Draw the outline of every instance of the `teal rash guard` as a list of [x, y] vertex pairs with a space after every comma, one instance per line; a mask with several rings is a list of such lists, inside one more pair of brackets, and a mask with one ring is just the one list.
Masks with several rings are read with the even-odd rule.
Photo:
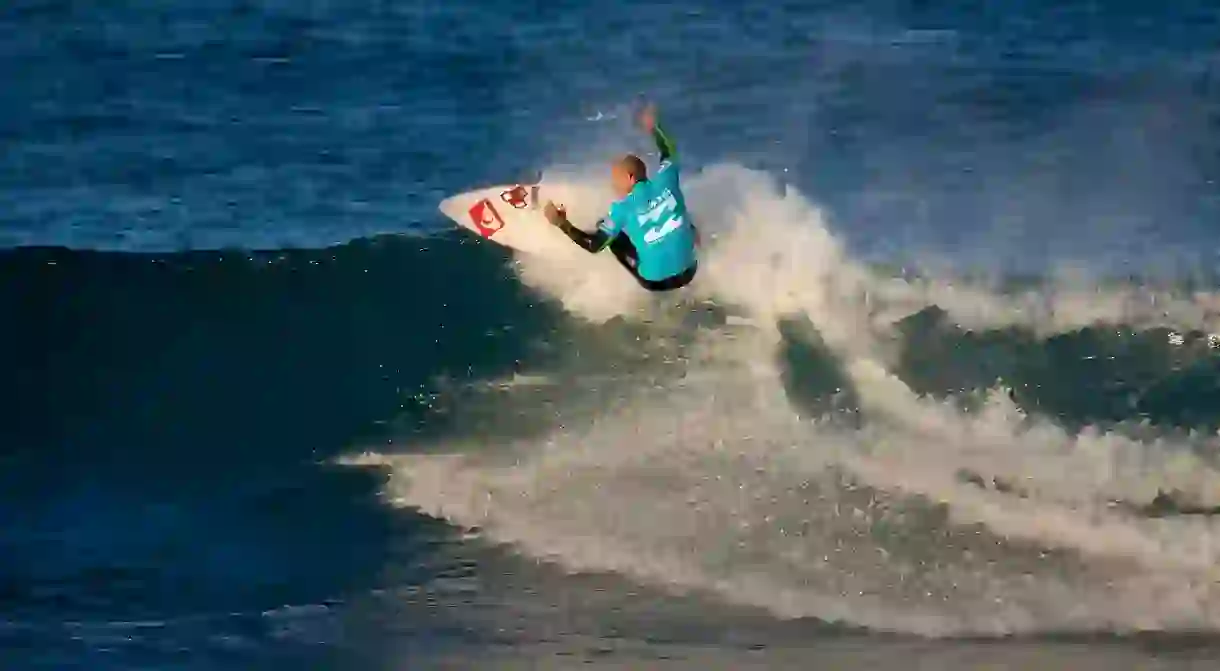
[[625, 197], [611, 204], [608, 215], [599, 220], [596, 233], [589, 234], [564, 221], [559, 222], [559, 227], [577, 244], [593, 254], [609, 247], [622, 264], [646, 289], [661, 291], [683, 286], [693, 279], [697, 263], [696, 231], [690, 220], [681, 186], [675, 145], [659, 126], [654, 126], [653, 136], [661, 156], [660, 166], [653, 178], [640, 180]]

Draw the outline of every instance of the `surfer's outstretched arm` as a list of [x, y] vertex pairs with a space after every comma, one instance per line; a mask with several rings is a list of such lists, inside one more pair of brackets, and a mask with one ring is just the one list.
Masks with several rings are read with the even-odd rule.
[[576, 244], [590, 253], [597, 253], [606, 247], [614, 238], [617, 231], [613, 233], [608, 232], [605, 225], [599, 221], [598, 231], [592, 233], [588, 233], [576, 227], [567, 219], [565, 211], [556, 207], [552, 203], [548, 203], [544, 210], [544, 214], [550, 222], [562, 231]]
[[590, 234], [576, 227], [565, 218], [556, 224], [573, 242], [590, 253], [597, 253], [609, 245], [613, 238], [600, 229]]

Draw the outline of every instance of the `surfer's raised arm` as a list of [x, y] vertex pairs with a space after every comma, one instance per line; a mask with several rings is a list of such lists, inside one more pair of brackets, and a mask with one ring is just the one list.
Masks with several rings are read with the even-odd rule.
[[640, 126], [651, 135], [655, 142], [662, 162], [671, 161], [676, 157], [676, 146], [671, 138], [662, 130], [657, 121], [655, 105], [649, 104], [641, 112], [639, 118]]

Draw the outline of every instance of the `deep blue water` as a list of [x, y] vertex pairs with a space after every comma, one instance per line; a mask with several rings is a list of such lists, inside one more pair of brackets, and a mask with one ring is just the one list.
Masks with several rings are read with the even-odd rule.
[[[1210, 668], [1220, 651], [1211, 553], [1220, 407], [1215, 310], [1197, 309], [1215, 288], [1220, 172], [1220, 9], [1202, 0], [1143, 6], [1057, 1], [979, 8], [898, 2], [735, 4], [717, 2], [433, 5], [382, 0], [202, 0], [189, 4], [26, 2], [0, 9], [0, 372], [0, 667], [16, 669], [323, 669], [650, 667], [898, 668], [913, 661], [949, 668]], [[888, 368], [923, 406], [867, 382], [834, 335], [852, 311], [805, 309], [778, 318], [778, 344], [705, 352], [735, 340], [719, 311], [687, 301], [653, 322], [590, 323], [559, 296], [514, 274], [507, 252], [455, 231], [435, 208], [444, 196], [557, 166], [596, 168], [618, 148], [643, 148], [626, 123], [639, 98], [656, 99], [687, 160], [688, 180], [725, 163], [764, 172], [822, 208], [826, 220], [793, 217], [793, 229], [825, 227], [864, 268], [931, 262], [923, 274], [1003, 300], [1004, 291], [958, 279], [958, 268], [1019, 273], [1036, 294], [1054, 295], [1061, 263], [1131, 280], [1083, 280], [1086, 297], [1041, 320], [1027, 313], [969, 324], [950, 300], [905, 308], [884, 337]], [[738, 367], [773, 363], [775, 391], [809, 427], [745, 406], [749, 386]], [[1026, 416], [1011, 422], [985, 413], [988, 390]], [[885, 460], [907, 448], [948, 480]], [[1120, 290], [1163, 313], [1109, 307]], [[1139, 453], [1138, 478], [1100, 455]], [[760, 212], [778, 199], [734, 178]], [[781, 449], [830, 463], [831, 480]], [[780, 272], [779, 266], [742, 265], [741, 277]], [[822, 294], [795, 282], [775, 293]], [[734, 295], [730, 311], [762, 308]]]

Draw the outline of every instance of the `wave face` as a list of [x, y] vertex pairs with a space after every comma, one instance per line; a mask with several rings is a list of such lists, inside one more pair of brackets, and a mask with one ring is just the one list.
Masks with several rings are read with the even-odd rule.
[[[1216, 484], [1216, 299], [1198, 280], [1183, 286], [1065, 276], [996, 280], [900, 271], [863, 262], [849, 252], [811, 201], [762, 172], [724, 163], [688, 175], [687, 189], [707, 242], [698, 282], [673, 298], [642, 295], [612, 269], [521, 257], [458, 233], [427, 238], [381, 237], [316, 251], [133, 254], [29, 247], [0, 256], [0, 308], [13, 319], [5, 354], [3, 507], [22, 514], [2, 531], [6, 650], [39, 649], [60, 665], [112, 653], [120, 665], [159, 660], [179, 648], [213, 659], [401, 658], [467, 663], [504, 657], [503, 627], [516, 622], [512, 654], [540, 660], [599, 641], [635, 641], [620, 662], [734, 637], [790, 656], [808, 636], [830, 637], [814, 660], [854, 659], [833, 628], [931, 637], [1212, 632]], [[998, 659], [1025, 660], [1030, 644], [1051, 664], [1068, 662], [1053, 641], [985, 649]], [[945, 664], [968, 664], [973, 643], [938, 648]], [[1123, 640], [1096, 659], [1139, 660]], [[878, 654], [899, 664], [905, 648], [880, 638]]]
[[[700, 282], [679, 306], [653, 302], [610, 275], [577, 282], [580, 270], [529, 257], [516, 261], [522, 282], [555, 299], [578, 319], [604, 324], [594, 344], [573, 344], [585, 365], [566, 382], [512, 384], [481, 403], [510, 407], [477, 437], [458, 436], [427, 443], [426, 455], [373, 452], [354, 461], [392, 466], [391, 498], [573, 571], [621, 572], [648, 584], [710, 593], [787, 618], [814, 618], [926, 636], [1213, 627], [1213, 524], [1209, 516], [1176, 514], [1220, 507], [1213, 412], [1175, 406], [1216, 372], [1216, 348], [1201, 335], [1216, 327], [1215, 296], [1048, 282], [1007, 293], [968, 280], [898, 278], [853, 260], [809, 201], [758, 172], [718, 165], [688, 180], [697, 219], [711, 238]], [[514, 434], [524, 407], [537, 408], [546, 425], [527, 437], [489, 439]], [[691, 325], [690, 309], [711, 302], [724, 307], [713, 325]], [[1177, 435], [1172, 427], [1203, 418], [1203, 433]], [[653, 336], [639, 340], [628, 325], [644, 320]]]

